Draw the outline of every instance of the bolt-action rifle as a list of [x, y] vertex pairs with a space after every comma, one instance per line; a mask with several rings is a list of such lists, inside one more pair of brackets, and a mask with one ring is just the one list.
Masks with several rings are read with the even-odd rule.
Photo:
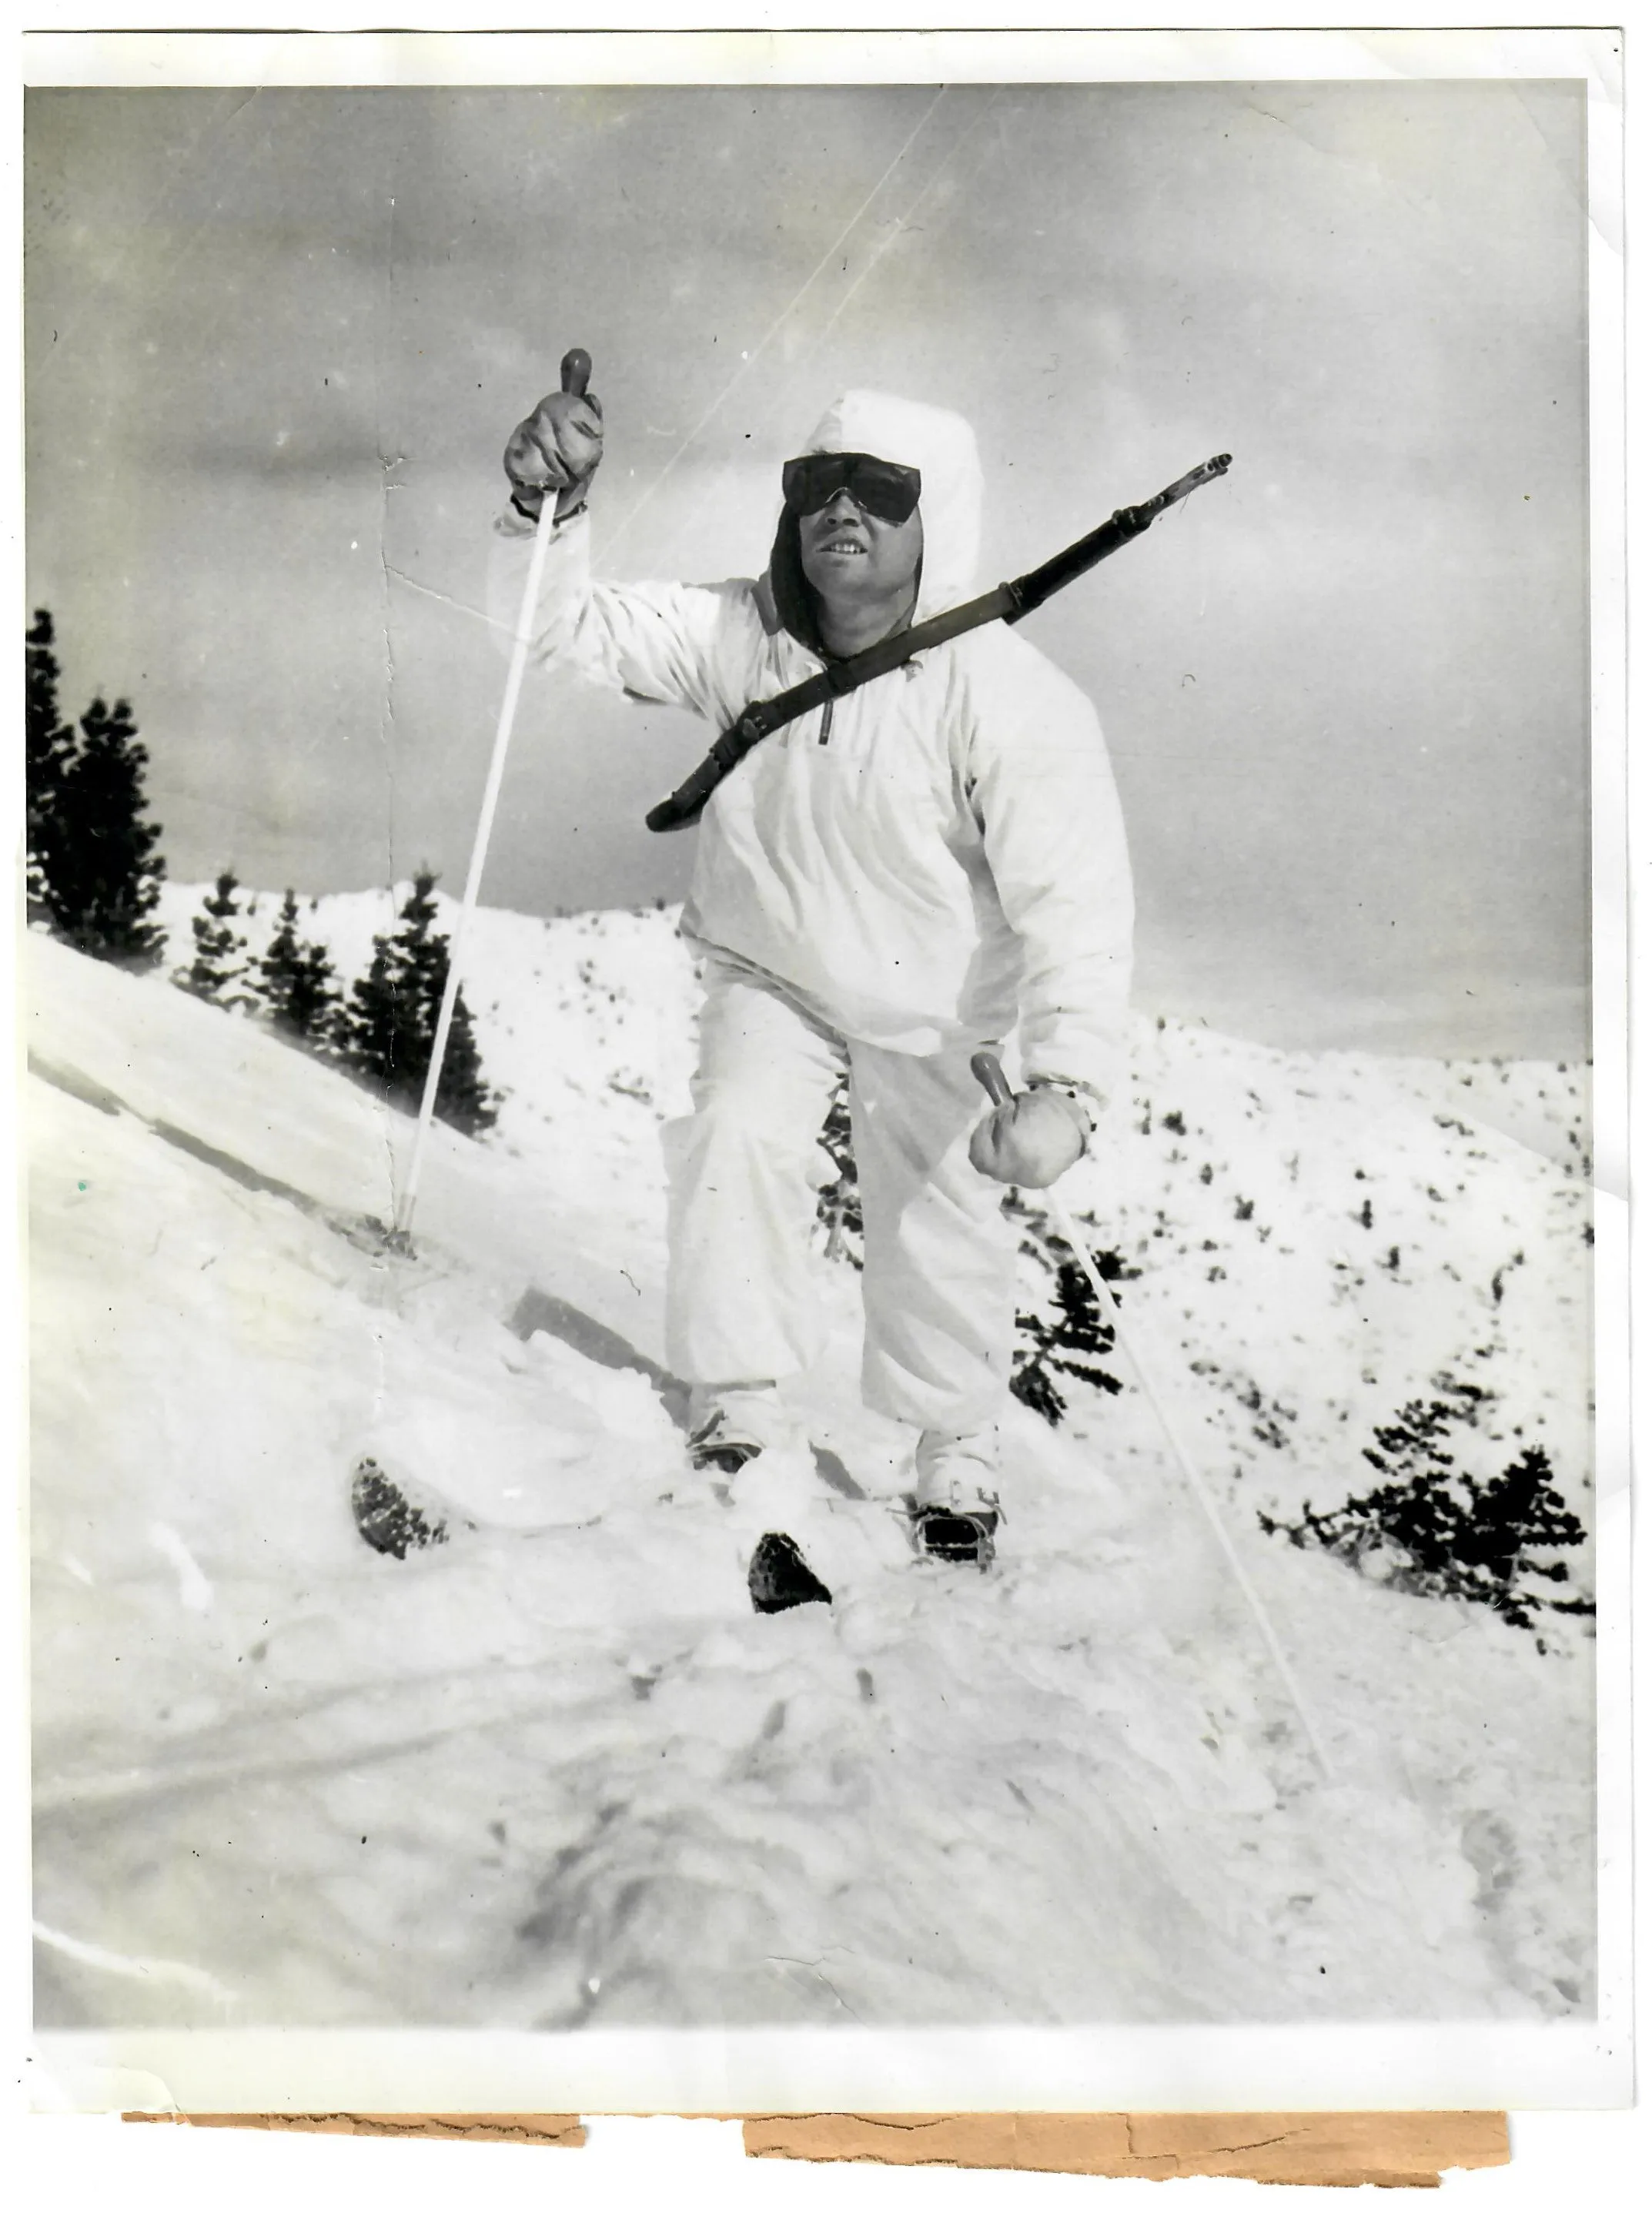
[[704, 759], [677, 790], [647, 814], [647, 826], [655, 832], [678, 830], [697, 822], [711, 794], [757, 744], [786, 723], [900, 667], [917, 655], [996, 619], [1015, 624], [1068, 584], [1146, 530], [1159, 515], [1198, 488], [1227, 472], [1232, 456], [1224, 453], [1214, 457], [1142, 504], [1118, 509], [1106, 523], [1036, 569], [962, 605], [904, 630], [846, 659], [830, 662], [815, 675], [767, 700], [752, 703], [716, 741]]

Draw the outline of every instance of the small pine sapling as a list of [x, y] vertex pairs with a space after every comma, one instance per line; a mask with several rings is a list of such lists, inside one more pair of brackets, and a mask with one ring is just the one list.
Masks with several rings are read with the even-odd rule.
[[314, 1049], [323, 1049], [331, 1042], [339, 1001], [333, 964], [324, 945], [300, 939], [297, 933], [298, 906], [295, 893], [289, 887], [268, 947], [259, 965], [263, 998], [278, 1030]]
[[[1012, 1193], [1005, 1200], [1005, 1212], [1023, 1226], [1021, 1251], [1048, 1280], [1048, 1289], [1038, 1304], [1017, 1312], [1010, 1387], [1012, 1394], [1055, 1428], [1068, 1411], [1068, 1401], [1056, 1381], [1058, 1375], [1081, 1382], [1109, 1395], [1118, 1395], [1123, 1385], [1103, 1363], [1114, 1353], [1116, 1331], [1100, 1314], [1095, 1295], [1076, 1255], [1044, 1213]], [[1090, 1255], [1099, 1274], [1110, 1287], [1140, 1277], [1117, 1252], [1096, 1248]]]
[[1363, 1455], [1388, 1481], [1323, 1515], [1304, 1505], [1301, 1520], [1287, 1523], [1259, 1515], [1265, 1533], [1285, 1534], [1298, 1549], [1320, 1548], [1391, 1587], [1424, 1597], [1456, 1598], [1490, 1606], [1512, 1626], [1534, 1630], [1540, 1613], [1593, 1615], [1594, 1605], [1585, 1599], [1556, 1600], [1533, 1585], [1563, 1585], [1570, 1580], [1564, 1562], [1535, 1557], [1583, 1544], [1586, 1532], [1552, 1486], [1552, 1467], [1542, 1446], [1532, 1446], [1486, 1483], [1458, 1466], [1447, 1442], [1454, 1423], [1474, 1424], [1481, 1392], [1456, 1386], [1457, 1402], [1412, 1400], [1375, 1434], [1376, 1442]]
[[177, 972], [173, 981], [195, 996], [223, 1006], [245, 1008], [256, 1005], [256, 994], [247, 987], [247, 938], [234, 927], [241, 914], [235, 895], [240, 887], [233, 872], [227, 869], [217, 877], [213, 891], [204, 900], [202, 911], [191, 919], [195, 951], [189, 968]]

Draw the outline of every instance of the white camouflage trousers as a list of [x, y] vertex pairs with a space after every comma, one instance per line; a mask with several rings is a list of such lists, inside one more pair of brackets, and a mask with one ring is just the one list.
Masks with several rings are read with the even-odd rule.
[[970, 1166], [967, 1140], [988, 1105], [967, 1064], [972, 1046], [930, 1058], [893, 1052], [836, 1035], [772, 979], [713, 954], [707, 958], [693, 1114], [664, 1131], [671, 1190], [667, 1356], [674, 1373], [692, 1384], [781, 1378], [808, 1366], [820, 1351], [818, 1277], [810, 1247], [820, 1192], [836, 1173], [819, 1139], [838, 1076], [848, 1070], [853, 1143], [864, 1224], [863, 1393], [869, 1407], [896, 1420], [960, 1434], [997, 1420], [1009, 1376], [1015, 1305], [1015, 1239], [999, 1209], [1003, 1189]]

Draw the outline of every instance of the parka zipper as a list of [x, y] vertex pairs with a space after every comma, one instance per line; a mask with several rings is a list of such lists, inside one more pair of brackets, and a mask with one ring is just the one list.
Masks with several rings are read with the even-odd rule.
[[820, 728], [817, 743], [823, 747], [828, 744], [832, 729], [835, 702], [835, 698], [828, 698], [823, 706]]

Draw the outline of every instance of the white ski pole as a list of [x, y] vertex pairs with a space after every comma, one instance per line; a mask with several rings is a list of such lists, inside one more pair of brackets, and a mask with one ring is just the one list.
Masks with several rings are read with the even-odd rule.
[[[1143, 1393], [1169, 1444], [1186, 1482], [1198, 1500], [1253, 1613], [1320, 1766], [1328, 1780], [1333, 1778], [1331, 1765], [1285, 1652], [1221, 1516], [1215, 1500], [1183, 1444], [1161, 1398], [1143, 1349], [1139, 1327], [1125, 1331], [1119, 1302], [1096, 1267], [1063, 1201], [1051, 1186], [1041, 1196], [1056, 1228], [1075, 1257], [1097, 1300], [1099, 1312], [1111, 1322], [1117, 1341], [1126, 1346]], [[996, 1054], [984, 1051], [972, 1057], [971, 1069], [997, 1107], [1012, 1103], [1014, 1094]]]
[[[526, 663], [556, 503], [555, 491], [547, 491], [542, 501], [515, 631], [514, 644], [462, 903], [451, 943], [448, 966], [407, 1175], [396, 1207], [393, 1235], [400, 1241], [407, 1240], [418, 1195], [425, 1147], [433, 1117], [461, 977], [461, 954], [480, 887]], [[560, 370], [563, 392], [582, 397], [591, 373], [590, 357], [576, 347], [564, 355]]]

